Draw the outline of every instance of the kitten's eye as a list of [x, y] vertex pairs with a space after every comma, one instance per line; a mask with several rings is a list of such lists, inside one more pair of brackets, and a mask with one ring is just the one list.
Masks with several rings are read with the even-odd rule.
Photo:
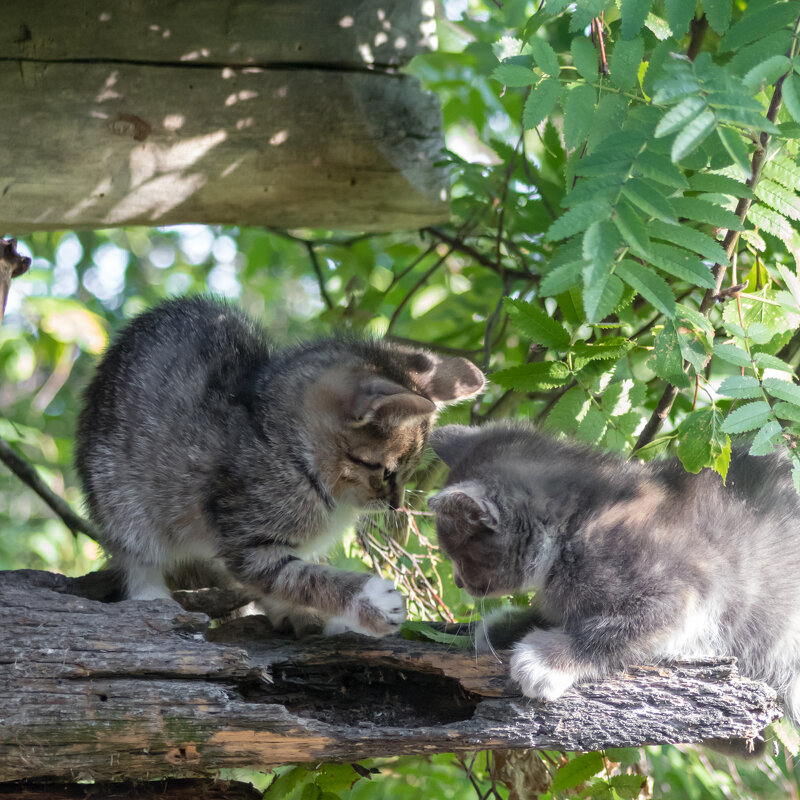
[[379, 463], [375, 463], [366, 461], [359, 458], [351, 454], [346, 454], [346, 457], [353, 463], [366, 469], [373, 471], [377, 471], [383, 469], [383, 465]]

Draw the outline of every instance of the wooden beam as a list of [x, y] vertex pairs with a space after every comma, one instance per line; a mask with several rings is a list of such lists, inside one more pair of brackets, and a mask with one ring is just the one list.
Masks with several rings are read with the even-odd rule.
[[445, 172], [433, 166], [444, 146], [438, 100], [421, 89], [416, 79], [395, 73], [395, 68], [429, 45], [422, 3], [341, 0], [337, 2], [160, 2], [149, 0], [114, 5], [88, 0], [65, 7], [12, 1], [0, 33], [0, 86], [7, 123], [0, 128], [0, 231], [20, 234], [35, 230], [169, 224], [185, 222], [332, 228], [370, 231], [421, 227], [448, 217]]
[[247, 617], [208, 631], [209, 618], [167, 601], [104, 603], [65, 593], [78, 585], [56, 576], [31, 571], [0, 574], [0, 781], [31, 779], [144, 779], [205, 776], [226, 767], [259, 767], [299, 761], [353, 761], [367, 757], [494, 748], [537, 748], [578, 750], [734, 737], [752, 739], [780, 714], [773, 689], [739, 676], [732, 661], [718, 660], [631, 668], [607, 682], [581, 685], [553, 703], [530, 702], [508, 683], [504, 661], [427, 642], [345, 636], [292, 641], [275, 637], [264, 617]]

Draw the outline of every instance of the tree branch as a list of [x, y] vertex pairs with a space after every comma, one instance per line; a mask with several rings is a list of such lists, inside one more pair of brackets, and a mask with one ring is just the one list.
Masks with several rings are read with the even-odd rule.
[[45, 501], [44, 502], [59, 516], [64, 523], [73, 533], [82, 532], [94, 539], [97, 540], [97, 535], [92, 525], [74, 512], [67, 503], [47, 486], [33, 466], [15, 452], [5, 440], [0, 439], [0, 461], [5, 465]]

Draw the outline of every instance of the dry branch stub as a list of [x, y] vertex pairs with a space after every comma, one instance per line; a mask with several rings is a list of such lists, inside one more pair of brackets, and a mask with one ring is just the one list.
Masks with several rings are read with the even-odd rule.
[[63, 13], [11, 0], [0, 36], [0, 87], [12, 125], [0, 129], [0, 229], [21, 233], [36, 230], [187, 222], [374, 230], [421, 227], [447, 218], [446, 175], [434, 165], [444, 144], [438, 101], [413, 78], [397, 72], [411, 57], [430, 48], [430, 16], [422, 11], [426, 3], [352, 0], [321, 4], [308, 0], [291, 3], [163, 3], [151, 0], [110, 7], [98, 0], [84, 0]]
[[498, 748], [541, 748], [574, 750], [735, 737], [753, 738], [779, 714], [774, 690], [739, 676], [732, 661], [716, 660], [632, 668], [610, 680], [573, 689], [558, 702], [538, 703], [525, 700], [507, 681], [507, 665], [490, 655], [481, 656], [429, 642], [366, 638], [353, 635], [292, 641], [275, 637], [264, 617], [245, 617], [209, 630], [209, 618], [168, 601], [103, 603], [72, 592], [103, 596], [102, 580], [72, 580], [47, 573], [24, 571], [0, 574], [0, 781], [146, 779], [207, 776], [225, 767], [258, 767], [304, 761], [353, 761], [367, 757]]

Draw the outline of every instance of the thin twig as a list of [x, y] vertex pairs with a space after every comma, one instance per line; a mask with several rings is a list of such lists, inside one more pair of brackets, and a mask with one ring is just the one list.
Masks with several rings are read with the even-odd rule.
[[63, 499], [57, 495], [46, 485], [33, 466], [24, 459], [4, 440], [0, 438], [0, 460], [25, 483], [38, 494], [51, 509], [61, 518], [64, 523], [73, 533], [83, 532], [97, 541], [97, 535], [92, 525], [75, 513]]
[[[465, 242], [463, 240], [449, 234], [439, 228], [433, 227], [427, 227], [422, 230], [451, 246], [456, 250], [470, 256], [476, 262], [494, 272], [498, 272], [497, 265], [491, 258]], [[532, 273], [505, 268], [503, 269], [504, 274], [517, 279], [529, 279], [536, 276]]]
[[312, 266], [316, 276], [321, 296], [328, 310], [334, 309], [334, 304], [327, 292], [324, 278], [320, 264], [312, 242], [305, 241], [304, 244], [308, 253]]

